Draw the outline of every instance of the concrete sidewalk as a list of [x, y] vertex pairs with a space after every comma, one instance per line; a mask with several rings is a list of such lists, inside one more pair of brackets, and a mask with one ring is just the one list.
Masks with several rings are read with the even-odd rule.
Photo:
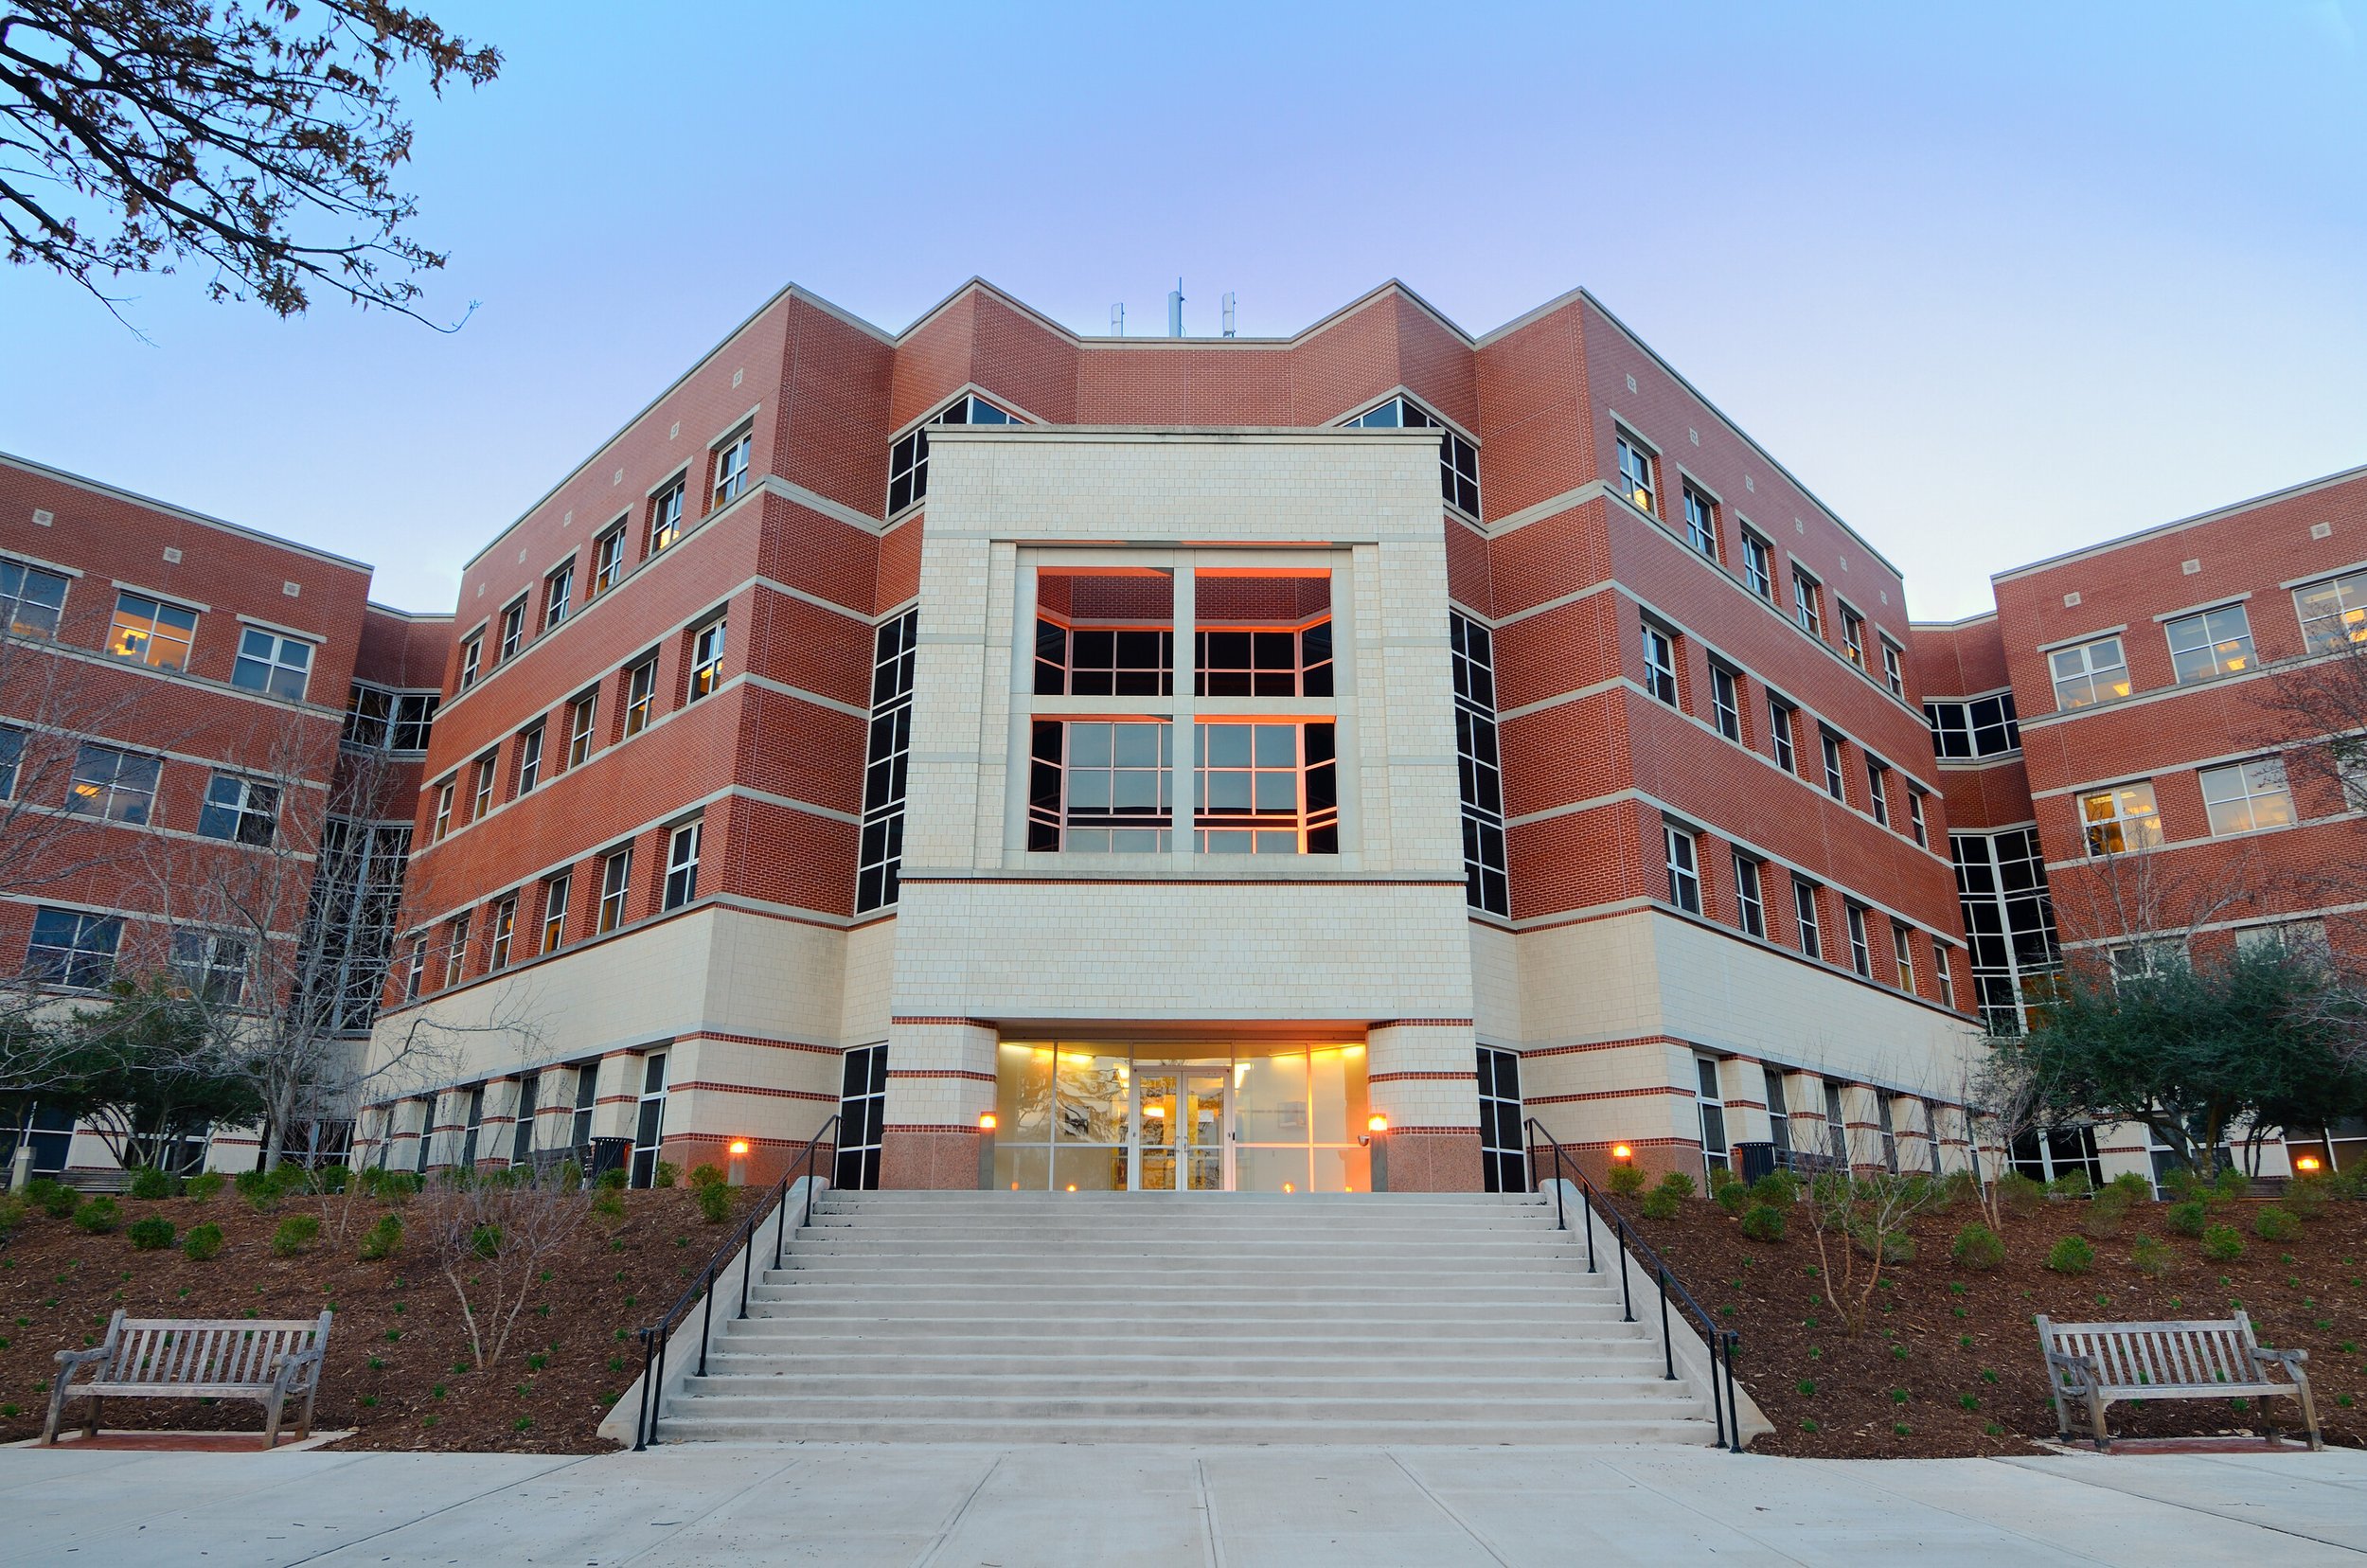
[[1844, 1462], [1741, 1457], [1694, 1448], [1470, 1448], [810, 1445], [763, 1448], [707, 1445], [589, 1457], [308, 1452], [235, 1455], [0, 1450], [0, 1556], [12, 1564], [133, 1560], [145, 1565], [347, 1563], [724, 1564], [756, 1561], [1011, 1568], [1130, 1564], [1228, 1568], [1666, 1564], [1711, 1558], [1721, 1563], [2188, 1563], [2367, 1564], [2367, 1454], [2035, 1456], [2028, 1459]]

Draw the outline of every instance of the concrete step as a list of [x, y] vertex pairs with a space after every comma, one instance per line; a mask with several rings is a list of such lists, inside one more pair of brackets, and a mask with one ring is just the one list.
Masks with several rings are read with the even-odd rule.
[[1578, 1417], [1519, 1420], [1426, 1418], [1385, 1420], [1364, 1416], [1347, 1423], [1311, 1418], [1074, 1417], [1056, 1421], [1028, 1417], [947, 1416], [862, 1419], [819, 1419], [806, 1416], [775, 1418], [708, 1416], [693, 1412], [667, 1416], [661, 1428], [659, 1442], [790, 1443], [806, 1442], [998, 1443], [1007, 1444], [1109, 1443], [1175, 1444], [1598, 1445], [1673, 1444], [1707, 1447], [1715, 1438], [1708, 1417], [1606, 1419]]
[[1472, 1329], [1468, 1325], [1428, 1323], [1390, 1326], [1386, 1332], [1368, 1323], [1331, 1327], [1289, 1323], [1232, 1327], [1217, 1341], [1199, 1320], [1090, 1324], [1081, 1327], [1063, 1322], [980, 1327], [964, 1319], [875, 1323], [754, 1317], [730, 1324], [718, 1345], [732, 1354], [938, 1356], [975, 1360], [1002, 1355], [1063, 1356], [1085, 1360], [1097, 1356], [1188, 1358], [1217, 1350], [1247, 1356], [1308, 1356], [1362, 1362], [1362, 1376], [1373, 1366], [1472, 1361], [1510, 1354], [1527, 1356], [1531, 1366], [1576, 1356], [1628, 1354], [1632, 1345], [1662, 1353], [1656, 1326], [1615, 1322], [1580, 1328], [1568, 1325], [1549, 1325], [1547, 1332]]
[[[1122, 1371], [1092, 1374], [1067, 1371], [1029, 1374], [922, 1371], [884, 1374], [869, 1370], [834, 1371], [822, 1362], [767, 1371], [710, 1357], [708, 1375], [688, 1379], [685, 1392], [698, 1399], [764, 1398], [831, 1401], [863, 1398], [892, 1398], [947, 1401], [1006, 1399], [1041, 1400], [1295, 1401], [1307, 1406], [1326, 1406], [1354, 1385], [1341, 1378], [1344, 1365], [1288, 1376], [1281, 1373], [1229, 1375], [1195, 1364], [1168, 1363], [1151, 1376], [1141, 1363]], [[1431, 1402], [1475, 1400], [1495, 1404], [1539, 1400], [1561, 1406], [1585, 1399], [1592, 1410], [1604, 1400], [1692, 1402], [1682, 1384], [1631, 1370], [1581, 1377], [1558, 1368], [1547, 1377], [1506, 1370], [1488, 1375], [1391, 1375], [1385, 1381], [1391, 1398]]]
[[864, 1322], [925, 1321], [1001, 1325], [1051, 1318], [1073, 1331], [1080, 1316], [1117, 1307], [1110, 1321], [1185, 1323], [1219, 1331], [1241, 1324], [1306, 1322], [1311, 1317], [1326, 1319], [1336, 1326], [1351, 1323], [1507, 1328], [1519, 1324], [1585, 1327], [1620, 1321], [1615, 1301], [1577, 1301], [1520, 1312], [1503, 1309], [1485, 1292], [1462, 1296], [1434, 1292], [1421, 1298], [1360, 1301], [1308, 1292], [1280, 1292], [1259, 1297], [1237, 1292], [1221, 1298], [1202, 1298], [1184, 1293], [1152, 1300], [1111, 1298], [1095, 1303], [1029, 1293], [985, 1297], [889, 1295], [860, 1297], [832, 1292], [797, 1295], [759, 1288], [751, 1292], [750, 1315], [791, 1317], [805, 1321]]
[[[883, 1381], [927, 1377], [999, 1379], [1072, 1378], [1082, 1381], [1149, 1376], [1217, 1380], [1326, 1380], [1335, 1390], [1344, 1375], [1352, 1381], [1365, 1374], [1371, 1363], [1361, 1354], [1326, 1355], [1308, 1350], [1265, 1354], [1186, 1352], [1113, 1347], [1090, 1354], [1006, 1354], [982, 1345], [975, 1354], [882, 1349], [861, 1342], [827, 1347], [726, 1339], [708, 1358], [709, 1373], [756, 1377], [873, 1377]], [[1560, 1347], [1548, 1367], [1540, 1367], [1534, 1349], [1522, 1355], [1439, 1354], [1417, 1361], [1404, 1359], [1393, 1378], [1517, 1380], [1537, 1385], [1551, 1378], [1583, 1384], [1601, 1379], [1662, 1380], [1660, 1346], [1639, 1341], [1578, 1348]]]
[[[1367, 1395], [1331, 1394], [1319, 1398], [1214, 1397], [1189, 1392], [1103, 1393], [1071, 1388], [1052, 1396], [863, 1394], [803, 1398], [736, 1386], [727, 1391], [695, 1391], [686, 1403], [702, 1417], [791, 1419], [890, 1419], [952, 1417], [1048, 1421], [1119, 1417], [1233, 1420], [1286, 1419], [1358, 1423], [1368, 1420], [1497, 1420], [1510, 1424], [1565, 1417], [1573, 1409], [1570, 1400], [1468, 1390], [1425, 1394], [1395, 1390]], [[1708, 1414], [1682, 1392], [1670, 1396], [1587, 1398], [1584, 1408], [1589, 1418], [1610, 1420], [1664, 1419]]]

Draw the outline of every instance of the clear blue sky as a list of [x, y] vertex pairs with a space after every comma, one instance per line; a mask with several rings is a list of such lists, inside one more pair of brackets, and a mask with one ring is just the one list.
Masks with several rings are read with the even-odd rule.
[[1290, 332], [1393, 275], [1477, 332], [1583, 282], [1903, 567], [1920, 617], [1985, 609], [1990, 571], [2367, 460], [2367, 0], [2230, 0], [2223, 4], [1790, 4], [1715, 0], [1534, 6], [981, 7], [429, 3], [437, 17], [507, 54], [493, 86], [439, 103], [416, 91], [418, 233], [454, 258], [432, 283], [431, 312], [476, 315], [454, 336], [329, 302], [295, 323], [203, 301], [196, 276], [135, 281], [137, 339], [73, 290], [24, 268], [0, 268], [0, 448], [377, 562], [380, 598], [413, 609], [449, 609], [460, 562], [773, 291], [792, 280], [893, 330], [976, 273], [1080, 330], [1101, 332], [1117, 299], [1138, 330], [1161, 330], [1166, 288], [1184, 276], [1190, 330], [1214, 332], [1218, 294], [1237, 291], [1244, 334]]

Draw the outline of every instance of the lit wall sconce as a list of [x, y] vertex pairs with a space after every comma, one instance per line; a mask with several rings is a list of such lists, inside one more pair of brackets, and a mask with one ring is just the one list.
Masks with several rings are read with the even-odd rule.
[[977, 1190], [992, 1190], [996, 1187], [995, 1169], [995, 1140], [999, 1119], [996, 1113], [990, 1111], [980, 1114], [978, 1118], [979, 1137]]
[[727, 1185], [733, 1186], [744, 1185], [746, 1181], [746, 1166], [751, 1148], [750, 1140], [743, 1138], [732, 1139], [727, 1146]]
[[2305, 1154], [2295, 1158], [2293, 1164], [2296, 1170], [2304, 1174], [2313, 1174], [2323, 1169], [2323, 1163], [2317, 1156]]
[[1388, 1191], [1387, 1158], [1389, 1123], [1385, 1114], [1377, 1113], [1368, 1117], [1366, 1132], [1360, 1137], [1359, 1143], [1369, 1149], [1370, 1190], [1376, 1193]]

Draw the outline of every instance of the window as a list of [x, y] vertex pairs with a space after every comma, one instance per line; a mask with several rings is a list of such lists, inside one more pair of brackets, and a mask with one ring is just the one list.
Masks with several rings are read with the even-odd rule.
[[1841, 610], [1844, 655], [1861, 670], [1867, 668], [1865, 649], [1865, 627], [1862, 617], [1855, 611], [1844, 604]]
[[892, 447], [887, 514], [893, 516], [926, 496], [929, 446], [928, 427], [932, 425], [1006, 425], [1020, 422], [1012, 416], [974, 395], [962, 397], [895, 442]]
[[2291, 825], [2296, 817], [2282, 759], [2269, 757], [2200, 771], [2199, 779], [2211, 832], [2214, 836]]
[[603, 862], [601, 895], [597, 915], [597, 932], [603, 934], [618, 929], [625, 918], [630, 882], [632, 851], [629, 846], [607, 856]]
[[27, 731], [13, 726], [0, 725], [0, 799], [11, 798], [16, 794], [18, 778], [27, 739]]
[[489, 811], [493, 804], [495, 780], [498, 763], [497, 753], [489, 752], [479, 758], [475, 765], [475, 779], [470, 819], [472, 823], [483, 819]]
[[1803, 954], [1821, 961], [1824, 956], [1815, 888], [1812, 883], [1794, 878], [1793, 887], [1798, 945]]
[[[1195, 693], [1220, 696], [1333, 696], [1332, 625], [1326, 618], [1297, 630], [1200, 630], [1195, 633], [1196, 652]], [[1160, 690], [1167, 689], [1172, 680], [1162, 666]], [[1120, 633], [1120, 637], [1154, 634]], [[1124, 681], [1128, 672], [1121, 667], [1118, 677]], [[1163, 648], [1168, 633], [1159, 633]], [[1090, 633], [1074, 633], [1080, 641]]]
[[1688, 545], [1714, 562], [1720, 559], [1716, 505], [1688, 483], [1682, 487], [1682, 498]]
[[657, 670], [657, 657], [651, 654], [631, 668], [627, 673], [623, 735], [630, 738], [641, 732], [650, 722]]
[[1912, 834], [1917, 846], [1928, 846], [1930, 842], [1925, 805], [1925, 791], [1910, 786], [1908, 793], [1909, 816]]
[[1733, 856], [1739, 922], [1743, 930], [1753, 936], [1764, 939], [1767, 935], [1763, 899], [1761, 863], [1738, 851]]
[[1866, 758], [1869, 797], [1872, 813], [1878, 824], [1886, 827], [1890, 826], [1890, 809], [1888, 797], [1888, 767], [1869, 754]]
[[9, 560], [0, 559], [0, 624], [9, 635], [31, 637], [50, 637], [56, 634], [69, 580], [63, 576]]
[[1739, 743], [1742, 739], [1737, 686], [1737, 679], [1734, 671], [1713, 663], [1710, 669], [1715, 720], [1717, 730], [1725, 738]]
[[1442, 496], [1446, 503], [1476, 518], [1481, 514], [1476, 446], [1422, 407], [1400, 395], [1344, 423], [1349, 427], [1436, 429], [1441, 433], [1440, 454]]
[[2163, 840], [2153, 785], [2145, 781], [2090, 793], [2079, 798], [2090, 855], [2116, 854], [2156, 846]]
[[1774, 597], [1771, 562], [1771, 548], [1766, 540], [1746, 528], [1742, 534], [1745, 582], [1750, 591], [1766, 601], [1772, 602]]
[[430, 1167], [436, 1097], [432, 1095], [421, 1098], [418, 1102], [420, 1108], [419, 1126], [417, 1148], [417, 1171], [424, 1177]]
[[[1338, 852], [1338, 803], [1334, 725], [1325, 722], [1203, 722], [1195, 727], [1199, 764], [1194, 848], [1209, 854], [1333, 854]], [[1155, 725], [1163, 739], [1169, 725]]]
[[2180, 684], [2189, 684], [2254, 668], [2256, 662], [2245, 607], [2240, 603], [2174, 619], [2165, 626], [2176, 679]]
[[523, 643], [527, 607], [525, 598], [522, 596], [502, 611], [497, 662], [507, 662], [516, 656]]
[[544, 741], [544, 727], [539, 723], [521, 734], [518, 744], [519, 765], [517, 793], [524, 796], [538, 785]]
[[715, 455], [710, 511], [719, 509], [739, 497], [747, 489], [753, 437], [751, 431], [743, 430], [729, 438]]
[[563, 944], [572, 878], [570, 874], [563, 873], [547, 881], [544, 885], [543, 910], [539, 953], [545, 954], [555, 952]]
[[1794, 617], [1801, 628], [1812, 636], [1822, 639], [1821, 587], [1816, 579], [1795, 566], [1793, 573]]
[[462, 644], [461, 667], [458, 685], [459, 690], [465, 691], [472, 686], [479, 674], [482, 647], [482, 637], [472, 636]]
[[324, 819], [313, 873], [313, 890], [298, 952], [318, 957], [300, 966], [294, 995], [304, 1016], [342, 1032], [365, 1032], [378, 1016], [394, 945], [412, 833], [407, 823], [367, 823], [338, 815]]
[[1885, 684], [1893, 694], [1904, 700], [1906, 694], [1903, 671], [1903, 656], [1900, 650], [1885, 638], [1881, 645], [1882, 659]]
[[[1034, 686], [1036, 695], [1167, 695], [1173, 691], [1173, 631], [1153, 628], [1072, 627], [1041, 615], [1037, 621]], [[1255, 647], [1256, 633], [1199, 633], [1197, 656], [1198, 688], [1202, 694], [1253, 695], [1261, 668], [1270, 686], [1277, 679], [1288, 683], [1287, 695], [1296, 692], [1299, 663], [1296, 635], [1289, 633], [1268, 633], [1263, 652]]]
[[2173, 940], [2142, 940], [2111, 946], [2108, 951], [2115, 986], [2131, 981], [2164, 978], [2185, 963], [2183, 944]]
[[[2305, 644], [2312, 652], [2331, 652], [2354, 643], [2367, 642], [2367, 569], [2300, 588], [2293, 597]], [[7, 580], [4, 568], [0, 568], [0, 592], [5, 590]]]
[[311, 644], [301, 639], [250, 627], [244, 629], [231, 676], [234, 686], [263, 692], [291, 701], [302, 701], [306, 691], [312, 650]]
[[917, 609], [885, 621], [876, 630], [871, 717], [867, 739], [863, 823], [860, 837], [855, 908], [859, 913], [896, 902], [900, 891], [900, 864], [917, 641]]
[[365, 749], [403, 752], [425, 752], [441, 695], [433, 691], [394, 691], [358, 681], [352, 685], [342, 738], [346, 743]]
[[725, 646], [726, 622], [720, 618], [698, 630], [693, 638], [688, 693], [688, 701], [694, 702], [713, 693], [721, 683]]
[[1950, 846], [1972, 967], [1973, 986], [1985, 1030], [1996, 1036], [2024, 1033], [2030, 1008], [2040, 1000], [2060, 962], [2039, 839], [2035, 829], [2022, 828], [1991, 834], [1952, 833]]
[[569, 1145], [581, 1157], [588, 1158], [596, 1104], [597, 1062], [585, 1062], [576, 1067]]
[[37, 909], [29, 940], [25, 975], [66, 988], [96, 989], [105, 986], [112, 977], [123, 922], [118, 918], [44, 907]]
[[575, 565], [571, 561], [549, 574], [544, 581], [543, 627], [546, 631], [560, 625], [569, 613]]
[[1689, 831], [1668, 824], [1664, 826], [1670, 902], [1688, 913], [1700, 915], [1702, 908], [1698, 855], [1698, 839]]
[[1795, 745], [1795, 708], [1771, 693], [1769, 697], [1770, 729], [1774, 760], [1787, 774], [1797, 774], [1797, 763]]
[[885, 1042], [848, 1049], [843, 1052], [841, 1126], [832, 1185], [852, 1190], [868, 1190], [878, 1188], [884, 1114], [887, 1046]]
[[653, 558], [678, 541], [682, 534], [685, 484], [683, 478], [677, 477], [651, 500], [648, 526], [645, 559]]
[[1872, 961], [1864, 910], [1857, 904], [1844, 901], [1845, 919], [1852, 968], [1861, 977], [1872, 978]]
[[536, 1138], [535, 1119], [539, 1086], [539, 1075], [529, 1074], [517, 1078], [513, 1110], [512, 1141], [508, 1162], [513, 1167], [529, 1163], [533, 1154]]
[[449, 924], [443, 987], [448, 989], [459, 983], [464, 974], [471, 922], [470, 915], [464, 913], [454, 918]]
[[454, 801], [455, 780], [448, 779], [437, 786], [436, 805], [431, 834], [431, 843], [439, 842], [446, 837], [450, 829]]
[[517, 909], [516, 895], [500, 900], [493, 908], [488, 968], [489, 972], [505, 969], [507, 965], [515, 931]]
[[411, 1002], [418, 1000], [421, 989], [426, 964], [427, 938], [423, 935], [415, 935], [412, 939], [404, 985], [404, 1001]]
[[205, 836], [258, 846], [270, 846], [276, 833], [279, 790], [275, 786], [222, 773], [213, 774], [198, 821], [198, 831]]
[[2023, 1131], [2012, 1141], [2009, 1157], [2016, 1172], [2042, 1182], [2051, 1182], [2075, 1174], [2087, 1175], [2091, 1188], [2101, 1188], [2104, 1180], [2093, 1127], [2086, 1125], [2040, 1128]]
[[1824, 1081], [1824, 1093], [1825, 1118], [1832, 1157], [1845, 1168], [1849, 1166], [1851, 1158], [1848, 1143], [1848, 1129], [1843, 1111], [1842, 1087], [1832, 1079]]
[[1776, 1068], [1762, 1066], [1763, 1090], [1769, 1116], [1771, 1142], [1778, 1156], [1777, 1168], [1786, 1168], [1786, 1163], [1781, 1157], [1792, 1152], [1790, 1118], [1788, 1107], [1784, 1074]]
[[625, 574], [624, 556], [625, 538], [624, 524], [620, 521], [596, 539], [594, 546], [594, 578], [591, 596], [596, 598], [614, 588]]
[[703, 829], [703, 823], [695, 821], [675, 829], [670, 838], [667, 869], [663, 890], [663, 909], [670, 911], [691, 901], [697, 895], [697, 877]]
[[1730, 1156], [1716, 1060], [1697, 1056], [1698, 1104], [1705, 1173], [1730, 1168]]
[[1507, 854], [1493, 680], [1491, 632], [1478, 623], [1450, 611], [1450, 622], [1468, 906], [1502, 916], [1509, 916]]
[[2019, 728], [2012, 693], [2002, 692], [1971, 700], [1950, 699], [1925, 703], [1924, 711], [1932, 732], [1935, 753], [1940, 758], [1960, 759], [2004, 754], [2020, 749]]
[[474, 1169], [483, 1115], [484, 1088], [480, 1084], [468, 1090], [464, 1116], [464, 1134], [459, 1154], [454, 1163], [457, 1167], [467, 1169]]
[[1846, 803], [1845, 789], [1842, 768], [1842, 746], [1839, 739], [1830, 732], [1820, 729], [1820, 739], [1825, 785], [1828, 793], [1835, 799]]
[[2272, 953], [2324, 962], [2330, 954], [2325, 920], [2311, 918], [2237, 929], [2234, 935], [2234, 949], [2240, 954]]
[[1895, 921], [1891, 925], [1897, 982], [1900, 990], [1913, 995], [1917, 989], [1914, 967], [1912, 932], [1904, 924]]
[[594, 728], [596, 712], [596, 689], [573, 700], [569, 705], [569, 739], [567, 765], [571, 769], [580, 765], [590, 757], [594, 743]]
[[1520, 1056], [1513, 1051], [1479, 1045], [1476, 1054], [1484, 1190], [1491, 1192], [1525, 1192], [1528, 1188], [1522, 1098], [1520, 1081]]
[[1950, 950], [1947, 943], [1934, 940], [1933, 949], [1935, 981], [1940, 1002], [1952, 1010], [1957, 1007], [1953, 979]]
[[1655, 512], [1654, 454], [1640, 441], [1623, 430], [1616, 433], [1616, 449], [1621, 491], [1635, 507], [1648, 514]]
[[663, 1052], [652, 1052], [644, 1058], [644, 1082], [637, 1107], [634, 1141], [629, 1175], [630, 1185], [647, 1189], [654, 1185], [657, 1165], [661, 1154], [664, 1114], [667, 1096], [667, 1055]]
[[1645, 623], [1641, 630], [1646, 689], [1651, 696], [1672, 706], [1679, 704], [1679, 686], [1674, 645], [1669, 634], [1650, 623]]
[[86, 741], [80, 744], [70, 779], [66, 809], [72, 813], [98, 816], [131, 825], [145, 825], [151, 822], [162, 759]]
[[[1164, 852], [1171, 846], [1171, 725], [1166, 722], [1080, 722], [1037, 720], [1033, 726], [1027, 848], [1034, 852]], [[1240, 778], [1226, 769], [1227, 806], [1236, 784], [1255, 792], [1254, 768]], [[1214, 805], [1203, 781], [1202, 804]], [[1227, 735], [1228, 757], [1237, 737]], [[1219, 842], [1229, 848], [1234, 842], [1229, 835]], [[1246, 733], [1250, 726], [1226, 726]]]
[[2056, 696], [2059, 710], [2071, 710], [2129, 696], [2132, 688], [2126, 666], [2122, 644], [2118, 636], [2109, 636], [2084, 645], [2054, 650], [2049, 656]]
[[107, 646], [110, 654], [160, 668], [184, 670], [193, 643], [197, 613], [124, 590], [118, 596]]
[[1878, 1090], [1874, 1093], [1884, 1167], [1889, 1174], [1895, 1175], [1900, 1172], [1896, 1136], [1891, 1096]]

